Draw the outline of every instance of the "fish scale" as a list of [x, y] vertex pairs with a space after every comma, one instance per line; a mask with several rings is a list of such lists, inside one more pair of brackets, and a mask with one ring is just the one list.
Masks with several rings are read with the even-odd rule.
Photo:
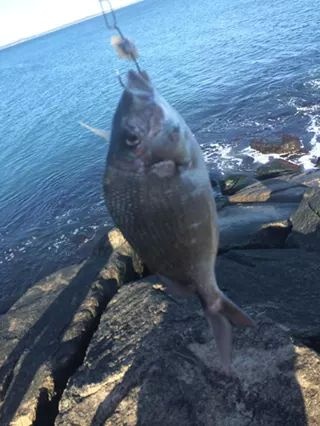
[[[202, 258], [205, 249], [208, 257], [212, 257], [212, 269], [217, 248], [212, 237], [213, 225], [211, 216], [203, 214], [203, 207], [212, 197], [210, 182], [201, 190], [196, 191], [194, 195], [190, 195], [194, 189], [193, 181], [177, 174], [170, 178], [163, 179], [152, 175], [128, 175], [121, 170], [109, 167], [105, 179], [105, 194], [109, 211], [116, 224], [120, 228], [127, 239], [138, 251], [150, 269], [156, 272], [167, 275], [171, 278], [179, 277], [179, 282], [194, 278], [189, 273], [195, 263]], [[214, 209], [213, 200], [211, 208]]]

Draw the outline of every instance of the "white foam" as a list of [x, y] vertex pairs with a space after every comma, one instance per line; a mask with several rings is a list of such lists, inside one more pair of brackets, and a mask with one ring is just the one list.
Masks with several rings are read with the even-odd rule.
[[310, 141], [311, 149], [307, 154], [299, 158], [299, 162], [303, 165], [305, 169], [310, 169], [315, 167], [314, 163], [310, 160], [320, 158], [320, 113], [319, 115], [311, 116], [309, 125], [306, 130], [313, 135]]
[[272, 159], [282, 158], [280, 154], [267, 154], [259, 153], [261, 152], [255, 150], [249, 146], [242, 151], [242, 153], [251, 157], [254, 159], [254, 163], [258, 163], [265, 164], [269, 162]]
[[[304, 169], [307, 170], [315, 168], [315, 162], [320, 156], [320, 104], [316, 103], [311, 105], [299, 106], [299, 100], [293, 96], [289, 101], [288, 104], [296, 109], [296, 113], [305, 116], [310, 120], [306, 130], [311, 135], [311, 139], [309, 141], [311, 148], [308, 153], [294, 160], [290, 159], [294, 163], [303, 165]], [[266, 164], [270, 159], [285, 158], [278, 154], [263, 154], [249, 147], [243, 150], [242, 153], [251, 156], [254, 160], [255, 163], [259, 163]], [[308, 84], [315, 88], [320, 88], [320, 80], [311, 80]]]
[[320, 79], [314, 79], [310, 81], [305, 84], [307, 86], [309, 86], [314, 89], [319, 90], [320, 88]]
[[204, 158], [207, 163], [214, 163], [219, 169], [223, 170], [226, 168], [234, 168], [240, 165], [244, 161], [240, 158], [235, 157], [232, 153], [232, 145], [222, 145], [218, 143], [212, 143], [209, 145], [204, 145], [202, 146]]

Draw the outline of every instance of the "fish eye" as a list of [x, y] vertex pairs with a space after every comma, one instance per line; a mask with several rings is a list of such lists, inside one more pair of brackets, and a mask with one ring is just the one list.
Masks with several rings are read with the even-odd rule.
[[137, 135], [131, 134], [127, 134], [126, 139], [126, 144], [131, 147], [138, 145], [140, 142], [140, 140]]

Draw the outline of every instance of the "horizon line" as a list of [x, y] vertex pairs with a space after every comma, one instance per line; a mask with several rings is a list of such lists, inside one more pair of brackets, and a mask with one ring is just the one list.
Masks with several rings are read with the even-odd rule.
[[[43, 32], [39, 33], [26, 37], [17, 40], [0, 46], [0, 51], [19, 45], [37, 38], [40, 38], [54, 32], [56, 32], [71, 26], [76, 25], [83, 22], [103, 15], [100, 12], [66, 23], [58, 26]], [[143, 1], [145, 0], [131, 0], [131, 2], [127, 4], [118, 6], [113, 10], [118, 10], [132, 5]]]

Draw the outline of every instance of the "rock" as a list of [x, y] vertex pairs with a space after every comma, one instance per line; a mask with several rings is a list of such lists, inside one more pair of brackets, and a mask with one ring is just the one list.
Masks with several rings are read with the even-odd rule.
[[62, 270], [41, 281], [28, 290], [1, 319], [0, 328], [0, 422], [1, 426], [17, 424], [26, 426], [35, 424], [46, 425], [53, 424], [59, 398], [66, 381], [82, 361], [89, 341], [98, 323], [103, 309], [122, 283], [138, 276], [133, 269], [132, 250], [118, 230], [109, 232], [108, 238], [104, 238], [96, 252], [85, 262]]
[[306, 192], [298, 208], [291, 217], [292, 227], [292, 231], [287, 240], [288, 247], [300, 247], [309, 250], [313, 250], [320, 251], [320, 189], [310, 188]]
[[220, 173], [215, 170], [211, 169], [208, 170], [209, 175], [210, 183], [211, 181], [211, 186], [216, 190], [220, 191], [220, 183], [221, 177]]
[[221, 210], [226, 206], [229, 204], [228, 197], [221, 194], [218, 194], [214, 193], [215, 202], [217, 211], [219, 212]]
[[320, 357], [309, 348], [294, 346], [284, 330], [263, 315], [255, 313], [254, 309], [247, 308], [255, 318], [257, 324], [254, 329], [236, 330], [234, 340], [234, 375], [227, 377], [221, 372], [215, 345], [199, 304], [195, 298], [175, 300], [159, 290], [156, 280], [149, 279], [122, 287], [102, 315], [100, 325], [91, 342], [84, 363], [70, 379], [60, 402], [56, 426], [84, 425], [101, 426], [165, 425], [169, 426], [184, 425], [223, 426], [276, 425], [317, 426], [320, 414]]
[[261, 180], [281, 175], [288, 174], [297, 173], [302, 171], [302, 166], [296, 164], [286, 160], [282, 159], [273, 159], [266, 164], [259, 166], [256, 171], [256, 176]]
[[231, 174], [224, 179], [220, 181], [220, 186], [222, 194], [227, 195], [231, 195], [245, 187], [257, 182], [257, 181], [253, 176], [241, 174]]
[[297, 249], [273, 249], [271, 250], [233, 250], [218, 257], [217, 268], [217, 279], [220, 287], [228, 294], [231, 299], [236, 301], [241, 305], [248, 304], [260, 308], [270, 318], [286, 327], [292, 336], [302, 339], [318, 336], [320, 342], [320, 312], [319, 254]]
[[255, 203], [257, 204], [231, 205], [227, 206], [218, 211], [218, 219], [220, 234], [219, 250], [224, 251], [233, 248], [272, 248], [285, 246], [286, 239], [291, 229], [291, 225], [288, 220], [297, 207], [298, 203]]
[[286, 134], [284, 134], [281, 139], [281, 141], [274, 142], [270, 142], [262, 140], [257, 140], [259, 139], [254, 140], [250, 143], [250, 147], [264, 154], [274, 154], [272, 153], [281, 154], [293, 154], [301, 152], [302, 148], [303, 148], [300, 140], [298, 137]]
[[305, 172], [296, 175], [285, 175], [274, 178], [266, 179], [261, 182], [258, 182], [247, 187], [228, 197], [229, 203], [244, 203], [269, 202], [282, 202], [287, 203], [300, 202], [307, 187], [311, 187], [320, 188], [320, 170]]

